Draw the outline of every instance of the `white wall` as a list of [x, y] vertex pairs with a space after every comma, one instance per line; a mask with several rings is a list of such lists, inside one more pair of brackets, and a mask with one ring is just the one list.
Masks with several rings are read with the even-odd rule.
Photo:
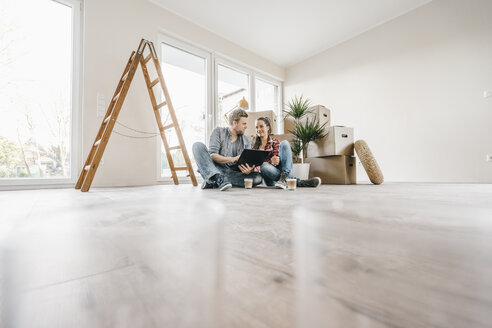
[[[83, 79], [83, 161], [86, 158], [100, 125], [102, 118], [96, 117], [96, 96], [98, 92], [105, 93], [107, 103], [112, 95], [130, 54], [138, 45], [142, 37], [157, 43], [158, 31], [162, 29], [242, 62], [265, 72], [283, 79], [285, 69], [261, 57], [183, 19], [145, 0], [84, 0]], [[140, 140], [127, 138], [113, 134], [103, 156], [104, 164], [100, 165], [94, 180], [93, 186], [110, 186], [147, 185], [156, 183], [157, 160], [156, 155], [156, 138]], [[119, 121], [136, 129], [146, 131], [158, 131], [140, 67], [133, 81], [118, 120]]]
[[[492, 182], [492, 162], [485, 162], [486, 153], [492, 154], [492, 98], [484, 99], [482, 95], [484, 90], [492, 90], [492, 0], [435, 0], [428, 4], [287, 69], [285, 85], [285, 103], [295, 94], [302, 94], [312, 99], [315, 104], [323, 104], [332, 110], [332, 125], [345, 125], [354, 127], [356, 139], [365, 139], [373, 151], [385, 175], [386, 181], [457, 182]], [[368, 180], [364, 172], [358, 167], [358, 180]]]

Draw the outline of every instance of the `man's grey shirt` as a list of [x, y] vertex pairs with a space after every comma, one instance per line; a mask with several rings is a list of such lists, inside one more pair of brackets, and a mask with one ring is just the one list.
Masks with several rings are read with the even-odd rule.
[[[232, 144], [232, 135], [230, 132], [228, 127], [216, 127], [212, 132], [210, 137], [209, 148], [209, 153], [211, 154], [215, 153], [227, 157], [234, 157], [240, 155], [244, 149], [251, 149], [251, 140], [247, 136], [243, 135], [239, 135], [236, 141]], [[220, 165], [219, 163], [215, 163], [216, 165]]]

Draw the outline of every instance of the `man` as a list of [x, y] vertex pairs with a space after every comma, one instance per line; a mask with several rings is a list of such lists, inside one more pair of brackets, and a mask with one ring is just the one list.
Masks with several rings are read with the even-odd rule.
[[213, 188], [218, 188], [222, 191], [227, 190], [233, 186], [240, 187], [244, 187], [244, 179], [249, 178], [253, 179], [253, 186], [261, 184], [262, 180], [260, 173], [253, 171], [254, 167], [251, 167], [247, 164], [237, 166], [240, 171], [231, 169], [230, 165], [237, 161], [244, 149], [251, 149], [251, 140], [244, 135], [247, 125], [247, 112], [241, 109], [236, 109], [229, 115], [229, 127], [218, 127], [213, 130], [210, 137], [209, 150], [202, 142], [196, 142], [193, 146], [192, 150], [200, 173], [204, 180], [202, 185], [202, 189]]

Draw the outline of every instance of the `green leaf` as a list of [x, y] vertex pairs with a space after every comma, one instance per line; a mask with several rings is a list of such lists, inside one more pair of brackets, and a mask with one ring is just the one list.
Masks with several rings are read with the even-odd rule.
[[312, 121], [308, 117], [304, 123], [296, 122], [295, 130], [292, 132], [295, 138], [300, 141], [301, 145], [301, 150], [304, 150], [308, 143], [322, 138], [326, 136], [325, 129], [327, 122], [320, 124], [319, 119], [312, 119]]
[[291, 148], [292, 152], [296, 158], [296, 160], [299, 156], [303, 148], [302, 147], [302, 143], [299, 139], [295, 138], [292, 143]]
[[285, 117], [293, 117], [296, 121], [297, 122], [298, 121], [307, 114], [311, 112], [309, 108], [311, 104], [311, 100], [309, 99], [304, 99], [302, 94], [299, 98], [295, 96], [291, 99], [287, 105], [287, 109], [283, 111]]

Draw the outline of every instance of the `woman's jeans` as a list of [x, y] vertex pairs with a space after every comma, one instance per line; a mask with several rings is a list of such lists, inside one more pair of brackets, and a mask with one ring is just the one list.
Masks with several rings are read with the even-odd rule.
[[268, 162], [264, 162], [261, 166], [261, 175], [264, 181], [267, 186], [274, 186], [277, 181], [279, 180], [281, 173], [285, 172], [289, 174], [289, 178], [293, 167], [292, 154], [290, 143], [285, 140], [280, 143], [279, 148], [279, 155], [280, 161], [279, 165], [275, 166]]
[[206, 182], [210, 183], [212, 182], [211, 178], [218, 174], [222, 175], [224, 177], [224, 181], [229, 182], [235, 187], [244, 187], [244, 179], [249, 178], [253, 179], [253, 185], [255, 186], [262, 183], [262, 178], [260, 174], [256, 172], [253, 172], [248, 175], [242, 173], [242, 172], [234, 170], [216, 163], [212, 159], [205, 144], [199, 142], [193, 143], [192, 151], [200, 173]]

